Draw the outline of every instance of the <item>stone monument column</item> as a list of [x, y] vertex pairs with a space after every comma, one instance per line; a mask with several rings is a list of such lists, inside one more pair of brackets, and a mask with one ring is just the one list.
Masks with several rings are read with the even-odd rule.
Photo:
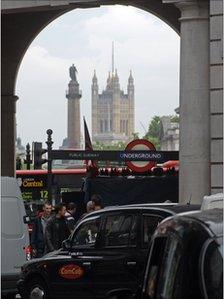
[[203, 196], [210, 194], [210, 106], [209, 83], [209, 2], [203, 1], [177, 1], [176, 5], [181, 11], [181, 16], [180, 20], [181, 24], [180, 74], [180, 147], [179, 200], [182, 203], [186, 203], [191, 199], [191, 203], [201, 203]]
[[95, 136], [99, 131], [98, 124], [99, 123], [98, 116], [98, 108], [99, 90], [98, 81], [97, 79], [95, 69], [94, 71], [94, 75], [92, 81], [92, 85], [91, 89], [92, 93], [91, 101], [92, 109], [92, 137], [95, 142], [94, 138]]
[[2, 95], [1, 98], [1, 176], [8, 176], [12, 177], [15, 176], [15, 151], [16, 129], [16, 102], [18, 97], [14, 95]]
[[68, 140], [67, 147], [70, 148], [80, 149], [81, 130], [80, 127], [80, 104], [81, 92], [79, 89], [79, 84], [76, 77], [76, 73], [77, 71], [74, 65], [70, 67], [70, 73], [71, 81], [69, 82], [68, 89], [66, 96], [68, 100], [68, 119], [67, 132], [67, 136]]

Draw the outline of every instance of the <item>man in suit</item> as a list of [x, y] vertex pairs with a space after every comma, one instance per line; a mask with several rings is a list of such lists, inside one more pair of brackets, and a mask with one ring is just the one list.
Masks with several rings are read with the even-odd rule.
[[38, 217], [34, 220], [33, 229], [31, 235], [31, 244], [33, 251], [33, 257], [38, 258], [42, 257], [44, 255], [45, 249], [45, 231], [47, 223], [47, 222], [51, 217], [52, 207], [51, 203], [47, 202], [45, 202], [43, 206], [43, 211], [39, 217]]

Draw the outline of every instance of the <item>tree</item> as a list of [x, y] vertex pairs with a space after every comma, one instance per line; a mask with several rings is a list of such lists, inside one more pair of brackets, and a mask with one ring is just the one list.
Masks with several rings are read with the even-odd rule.
[[122, 142], [122, 141], [112, 144], [105, 144], [102, 142], [96, 141], [93, 145], [93, 149], [96, 150], [124, 150], [126, 146], [126, 143]]
[[141, 139], [139, 137], [139, 133], [137, 132], [133, 133], [132, 134], [134, 140], [139, 139]]
[[157, 150], [160, 150], [161, 148], [160, 138], [161, 130], [161, 117], [159, 116], [154, 116], [149, 124], [148, 132], [147, 132], [143, 138], [148, 140], [154, 144]]
[[179, 115], [171, 115], [170, 118], [171, 118], [171, 122], [174, 123], [179, 123]]
[[159, 138], [151, 136], [148, 136], [143, 138], [146, 139], [152, 143], [153, 143], [154, 147], [155, 145], [156, 150], [160, 150], [161, 148], [161, 143]]
[[159, 116], [154, 116], [151, 121], [149, 125], [148, 131], [146, 135], [151, 136], [157, 138], [159, 138], [161, 129], [161, 117]]
[[[149, 124], [148, 132], [147, 132], [143, 138], [144, 138], [152, 142], [155, 146], [157, 150], [160, 150], [161, 148], [161, 139], [162, 125], [161, 116], [154, 116]], [[169, 116], [172, 123], [179, 123], [179, 116], [177, 115], [171, 115]]]

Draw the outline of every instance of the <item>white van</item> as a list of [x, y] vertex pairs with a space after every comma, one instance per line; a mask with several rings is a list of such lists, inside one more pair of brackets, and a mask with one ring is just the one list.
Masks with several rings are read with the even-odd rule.
[[1, 177], [1, 293], [9, 298], [13, 298], [13, 294], [17, 292], [16, 284], [20, 273], [21, 267], [26, 261], [26, 249], [29, 244], [29, 238], [28, 227], [26, 223], [27, 221], [24, 205], [20, 189], [17, 182], [15, 178], [7, 177]]

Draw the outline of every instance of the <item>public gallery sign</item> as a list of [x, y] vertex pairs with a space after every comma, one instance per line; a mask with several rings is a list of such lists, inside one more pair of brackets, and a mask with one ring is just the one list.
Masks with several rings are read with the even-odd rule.
[[65, 150], [52, 150], [51, 159], [54, 160], [86, 160], [109, 161], [117, 161], [121, 162], [132, 161], [153, 161], [158, 163], [162, 163], [171, 160], [179, 160], [179, 153], [175, 151], [155, 151], [151, 150], [145, 151], [147, 150], [123, 151], [99, 151]]

